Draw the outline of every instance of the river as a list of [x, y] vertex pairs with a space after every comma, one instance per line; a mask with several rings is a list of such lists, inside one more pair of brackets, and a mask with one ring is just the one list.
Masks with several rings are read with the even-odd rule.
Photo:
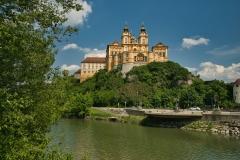
[[77, 160], [81, 158], [84, 154], [89, 156], [89, 159], [98, 160], [169, 160], [174, 159], [183, 160], [211, 160], [240, 159], [240, 141], [239, 137], [232, 137], [225, 135], [213, 135], [205, 132], [187, 131], [179, 129], [169, 128], [163, 128], [147, 127], [134, 124], [128, 124], [104, 121], [71, 119], [60, 119], [57, 124], [52, 127], [50, 134], [53, 135], [62, 135], [61, 139], [54, 139], [52, 143], [60, 142], [72, 149], [75, 154]]

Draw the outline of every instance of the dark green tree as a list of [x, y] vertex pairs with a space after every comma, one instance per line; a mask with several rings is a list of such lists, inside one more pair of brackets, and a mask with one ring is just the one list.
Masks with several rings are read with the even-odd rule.
[[50, 131], [50, 127], [61, 115], [62, 97], [64, 94], [65, 85], [61, 85], [55, 80], [58, 72], [50, 68], [54, 62], [54, 58], [57, 53], [54, 42], [63, 40], [63, 36], [71, 34], [79, 30], [73, 27], [63, 27], [62, 24], [67, 20], [65, 16], [71, 9], [78, 10], [82, 9], [81, 5], [77, 4], [75, 0], [59, 0], [55, 1], [35, 0], [27, 1], [5, 0], [1, 0], [0, 5], [0, 94], [0, 159], [64, 159], [68, 158], [59, 154], [61, 152], [52, 152], [48, 147], [49, 141], [46, 137], [46, 133]]

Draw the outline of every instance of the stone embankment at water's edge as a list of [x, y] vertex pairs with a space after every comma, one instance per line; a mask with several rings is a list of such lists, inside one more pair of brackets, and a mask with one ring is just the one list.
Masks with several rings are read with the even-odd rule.
[[217, 134], [226, 134], [238, 136], [240, 137], [240, 120], [234, 119], [233, 120], [225, 121], [212, 121], [214, 122], [206, 121], [195, 121], [183, 127], [181, 127], [181, 129], [186, 130], [191, 130], [198, 131], [209, 132]]
[[[132, 116], [128, 114], [131, 113], [136, 113], [132, 111], [137, 111], [137, 109], [115, 108], [103, 108], [93, 107], [99, 110], [103, 111], [107, 113], [113, 114], [116, 117], [110, 117], [106, 118], [102, 117], [95, 117], [95, 119], [100, 120], [112, 120], [125, 123], [134, 123], [138, 124], [142, 121], [141, 125], [142, 124], [149, 126], [165, 128], [180, 128], [184, 130], [189, 130], [207, 132], [218, 134], [226, 134], [231, 135], [240, 136], [240, 118], [236, 119], [233, 119], [229, 118], [225, 120], [221, 120], [218, 118], [219, 120], [214, 121], [194, 120], [167, 120], [150, 117], [143, 119], [142, 117], [140, 118], [136, 118], [139, 116]], [[139, 111], [140, 115], [141, 115], [145, 112], [154, 111], [154, 109], [150, 110], [149, 109], [147, 110], [143, 110]], [[213, 116], [215, 120], [216, 116], [220, 117], [222, 115], [213, 115]], [[223, 116], [226, 116], [226, 113], [223, 113]], [[169, 112], [173, 111], [167, 110], [165, 111]], [[232, 113], [228, 113], [229, 115]], [[132, 110], [131, 112], [129, 111]], [[208, 114], [210, 113], [205, 113]]]

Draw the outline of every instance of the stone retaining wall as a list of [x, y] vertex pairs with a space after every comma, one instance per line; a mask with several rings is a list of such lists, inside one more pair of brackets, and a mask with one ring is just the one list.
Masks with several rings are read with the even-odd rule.
[[240, 138], [240, 120], [232, 119], [234, 120], [226, 121], [217, 121], [213, 122], [201, 121], [196, 121], [189, 124], [183, 127], [181, 127], [181, 129], [186, 130], [191, 130], [198, 131], [209, 132], [217, 134], [226, 134], [230, 135], [239, 136]]
[[141, 110], [137, 110], [136, 108], [136, 110], [130, 109], [126, 109], [124, 110], [128, 113], [126, 114], [137, 116], [144, 116], [145, 115], [145, 111]]
[[239, 119], [240, 121], [240, 115], [238, 114], [231, 114], [227, 115], [221, 114], [203, 114], [202, 118], [200, 119], [203, 121], [227, 121], [235, 119]]

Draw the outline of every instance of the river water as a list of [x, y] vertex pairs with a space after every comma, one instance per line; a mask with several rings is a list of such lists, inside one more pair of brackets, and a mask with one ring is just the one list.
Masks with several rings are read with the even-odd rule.
[[62, 135], [60, 139], [54, 139], [53, 143], [60, 142], [71, 148], [75, 155], [77, 160], [80, 159], [84, 155], [88, 155], [89, 159], [98, 160], [169, 160], [176, 160], [174, 159], [183, 160], [223, 160], [240, 159], [240, 141], [239, 137], [234, 137], [223, 135], [214, 135], [204, 132], [188, 131], [184, 131], [180, 129], [160, 128], [148, 127], [132, 124], [128, 124], [104, 121], [69, 119], [60, 119], [57, 124], [53, 126], [50, 135]]

